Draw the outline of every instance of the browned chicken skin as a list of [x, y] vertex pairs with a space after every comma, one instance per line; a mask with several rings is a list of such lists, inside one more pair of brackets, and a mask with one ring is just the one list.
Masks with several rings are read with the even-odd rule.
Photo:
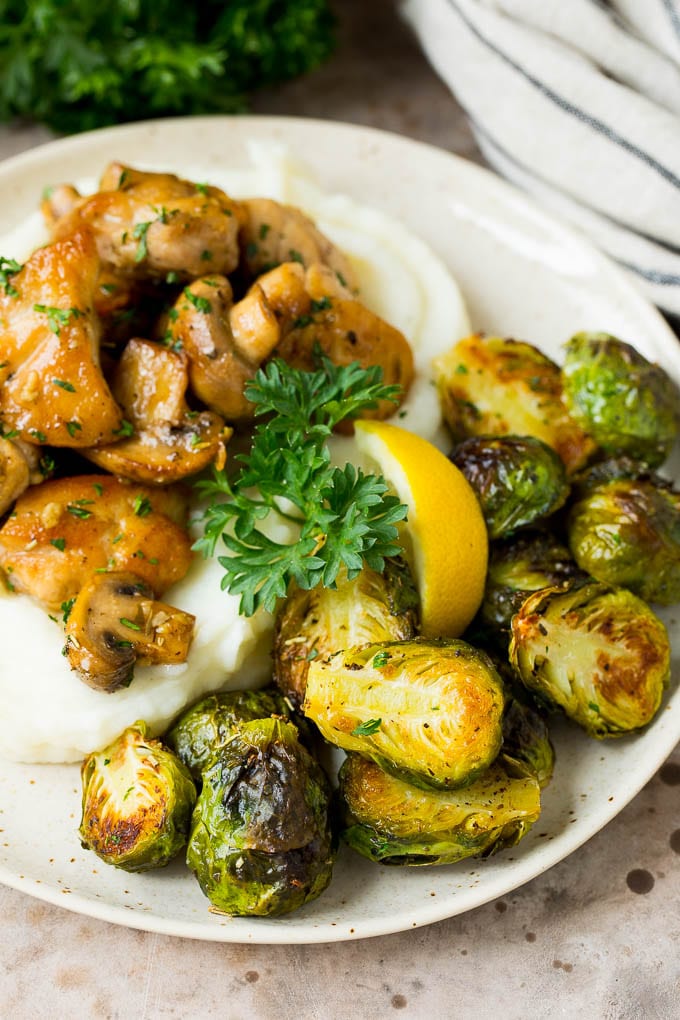
[[3, 324], [0, 376], [0, 420], [27, 442], [69, 447], [93, 446], [113, 439], [122, 422], [122, 416], [102, 375], [99, 363], [100, 322], [93, 311], [93, 297], [100, 265], [93, 240], [86, 231], [80, 231], [65, 239], [37, 250], [12, 279], [11, 292], [0, 290], [0, 320]]
[[40, 457], [38, 448], [22, 441], [0, 438], [0, 515], [5, 513], [16, 499], [31, 485], [38, 484], [44, 480], [44, 475], [40, 467]]
[[313, 221], [297, 208], [264, 198], [255, 198], [242, 201], [245, 221], [241, 231], [242, 264], [250, 281], [282, 263], [294, 261], [306, 267], [319, 263], [329, 267], [342, 285], [355, 292], [358, 288], [354, 272], [347, 258], [316, 226]]
[[49, 481], [28, 491], [16, 501], [14, 512], [0, 529], [0, 565], [11, 588], [31, 595], [50, 609], [59, 610], [61, 604], [74, 597], [96, 572], [109, 570], [126, 571], [134, 574], [159, 594], [184, 576], [191, 561], [191, 540], [185, 528], [186, 500], [179, 491], [171, 489], [154, 489], [122, 481], [106, 475], [90, 475]]
[[[43, 210], [56, 238], [67, 236], [78, 227], [85, 226], [93, 232], [101, 260], [107, 268], [118, 274], [142, 280], [163, 280], [169, 273], [178, 280], [185, 282], [204, 273], [231, 273], [239, 262], [238, 233], [243, 217], [240, 206], [218, 188], [186, 181], [172, 174], [149, 173], [112, 163], [103, 174], [99, 192], [75, 202], [69, 209], [64, 186], [54, 191]], [[57, 215], [64, 206], [67, 210], [63, 216]]]
[[144, 339], [133, 339], [128, 344], [113, 373], [112, 384], [113, 393], [125, 414], [125, 418], [134, 428], [133, 435], [114, 444], [82, 451], [90, 460], [114, 474], [147, 484], [166, 484], [179, 481], [202, 470], [212, 463], [221, 469], [226, 461], [225, 445], [231, 433], [225, 428], [223, 419], [211, 412], [190, 411], [186, 403], [185, 396], [189, 380], [186, 356]]

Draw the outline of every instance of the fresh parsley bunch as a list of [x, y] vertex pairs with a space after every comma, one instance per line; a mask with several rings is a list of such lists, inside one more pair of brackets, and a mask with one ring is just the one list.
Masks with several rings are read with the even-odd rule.
[[[207, 556], [213, 555], [220, 537], [230, 555], [217, 557], [225, 572], [221, 588], [240, 596], [240, 614], [250, 616], [261, 606], [272, 612], [279, 597], [285, 596], [293, 578], [302, 589], [310, 589], [319, 584], [332, 588], [343, 565], [350, 580], [366, 565], [382, 572], [385, 558], [399, 553], [396, 523], [406, 517], [407, 507], [389, 492], [383, 477], [365, 473], [348, 462], [343, 468], [331, 465], [327, 441], [337, 423], [375, 405], [379, 399], [395, 399], [400, 387], [383, 385], [380, 367], [338, 366], [320, 355], [316, 371], [305, 372], [276, 359], [260, 370], [245, 391], [258, 416], [268, 416], [255, 427], [250, 453], [237, 457], [242, 466], [231, 482], [224, 471], [215, 472], [212, 480], [198, 483], [197, 488], [212, 502], [206, 511], [204, 535], [193, 546]], [[272, 539], [257, 525], [271, 515], [295, 524], [296, 537], [289, 545]]]
[[244, 96], [255, 88], [306, 72], [321, 63], [333, 49], [333, 20], [327, 0], [205, 0], [197, 4], [163, 0], [0, 0], [0, 120], [24, 117], [45, 122], [60, 131], [73, 132], [129, 120], [176, 114], [240, 112], [244, 107]]

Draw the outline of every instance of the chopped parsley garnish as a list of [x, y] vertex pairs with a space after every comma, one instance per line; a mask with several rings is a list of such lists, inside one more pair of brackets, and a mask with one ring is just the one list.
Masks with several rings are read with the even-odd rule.
[[152, 512], [152, 505], [149, 499], [141, 495], [136, 495], [133, 505], [133, 512], [140, 517], [144, 517]]
[[141, 631], [141, 626], [129, 619], [125, 617], [120, 617], [119, 621], [121, 625], [127, 628], [136, 631]]
[[[68, 504], [66, 508], [68, 513], [77, 518], [85, 520], [92, 516], [92, 512], [81, 505], [79, 505], [75, 504]], [[93, 501], [78, 501], [78, 503], [89, 502]]]
[[49, 328], [55, 335], [59, 336], [62, 327], [67, 325], [72, 318], [77, 319], [85, 314], [79, 309], [74, 307], [64, 309], [52, 306], [47, 306], [43, 304], [33, 304], [33, 310], [39, 313], [47, 315]]
[[390, 658], [390, 654], [386, 651], [382, 651], [377, 653], [374, 657], [372, 661], [372, 666], [377, 669], [384, 667], [388, 662]]
[[356, 726], [351, 732], [351, 736], [369, 736], [375, 734], [380, 729], [382, 722], [381, 717], [376, 719], [370, 719]]
[[76, 391], [75, 387], [71, 383], [65, 380], [54, 378], [52, 380], [53, 384], [59, 387], [68, 392], [75, 393]]
[[131, 437], [135, 431], [134, 426], [128, 420], [123, 420], [120, 428], [116, 430], [113, 430], [113, 434], [123, 438]]
[[259, 230], [259, 237], [261, 240], [265, 240], [271, 228], [269, 223], [261, 223]]
[[210, 313], [212, 306], [210, 300], [204, 297], [194, 294], [187, 286], [184, 290], [184, 295], [189, 302], [200, 312], [204, 314]]
[[133, 237], [139, 242], [135, 256], [135, 262], [138, 263], [144, 260], [148, 256], [147, 235], [148, 231], [153, 221], [146, 221], [136, 225], [133, 230]]
[[66, 544], [66, 539], [61, 537], [50, 539], [50, 544], [62, 552], [65, 550]]
[[73, 597], [61, 603], [62, 621], [65, 625], [69, 618], [74, 604], [76, 600], [75, 597]]
[[22, 270], [23, 265], [15, 260], [0, 256], [0, 287], [4, 290], [5, 294], [11, 297], [18, 297], [19, 292], [10, 281], [10, 278]]
[[74, 420], [69, 420], [71, 421], [66, 422], [66, 427], [69, 434], [72, 438], [78, 433], [76, 432], [82, 431], [82, 425], [78, 422]]

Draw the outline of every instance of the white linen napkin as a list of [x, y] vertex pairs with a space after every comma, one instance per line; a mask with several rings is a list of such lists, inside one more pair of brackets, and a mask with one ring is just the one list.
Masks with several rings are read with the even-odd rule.
[[653, 302], [670, 313], [680, 314], [680, 0], [451, 0], [402, 0], [402, 12], [417, 34], [430, 61], [466, 111], [482, 153], [495, 169], [585, 232], [635, 278]]

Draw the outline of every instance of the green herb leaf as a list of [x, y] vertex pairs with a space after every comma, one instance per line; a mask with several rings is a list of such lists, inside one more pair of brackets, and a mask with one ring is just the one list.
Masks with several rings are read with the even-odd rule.
[[119, 621], [121, 625], [127, 628], [136, 631], [141, 631], [141, 626], [126, 617], [121, 617]]
[[11, 283], [10, 278], [20, 271], [24, 266], [15, 260], [0, 256], [0, 287], [4, 290], [5, 294], [11, 297], [17, 297], [19, 292]]
[[200, 312], [204, 314], [210, 313], [212, 306], [210, 300], [204, 297], [194, 294], [187, 286], [183, 293], [187, 300]]
[[52, 306], [47, 306], [43, 304], [33, 304], [33, 310], [39, 313], [47, 315], [49, 328], [55, 335], [59, 336], [62, 327], [68, 324], [72, 318], [77, 319], [85, 314], [79, 309], [74, 307], [64, 309]]
[[[396, 399], [399, 387], [383, 385], [379, 367], [337, 366], [317, 352], [318, 369], [307, 373], [279, 360], [271, 361], [246, 388], [246, 395], [255, 406], [255, 416], [269, 416], [255, 427], [250, 454], [240, 456], [241, 469], [231, 482], [224, 471], [214, 471], [212, 480], [198, 483], [197, 489], [211, 501], [206, 512], [204, 534], [193, 546], [206, 556], [213, 555], [220, 540], [229, 554], [217, 558], [225, 573], [221, 587], [240, 597], [240, 613], [250, 617], [260, 606], [271, 612], [293, 578], [305, 591], [319, 584], [332, 588], [342, 567], [351, 580], [365, 564], [381, 572], [386, 558], [400, 552], [396, 523], [406, 517], [407, 507], [390, 493], [382, 476], [367, 475], [349, 463], [342, 469], [331, 464], [327, 441], [337, 423], [375, 405], [378, 399]], [[271, 514], [294, 525], [295, 537], [288, 543], [271, 539], [258, 525]]]
[[139, 241], [135, 257], [135, 262], [138, 263], [144, 260], [148, 256], [147, 235], [148, 231], [153, 221], [146, 221], [138, 224], [133, 228], [132, 237]]
[[63, 389], [68, 392], [75, 393], [76, 391], [75, 387], [68, 381], [55, 378], [52, 379], [53, 384]]
[[50, 539], [50, 544], [52, 545], [60, 551], [64, 552], [66, 545], [66, 540], [62, 537]]
[[376, 719], [370, 719], [356, 726], [351, 732], [351, 736], [369, 736], [375, 734], [380, 729], [382, 722], [381, 717]]

